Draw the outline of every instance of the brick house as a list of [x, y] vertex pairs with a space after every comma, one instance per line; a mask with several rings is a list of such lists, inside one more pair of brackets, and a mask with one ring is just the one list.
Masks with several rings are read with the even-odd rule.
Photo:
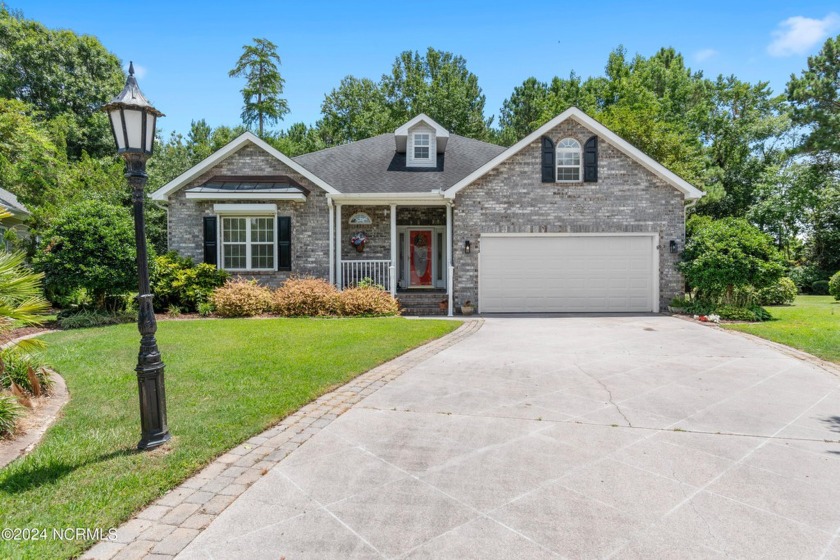
[[394, 293], [412, 312], [432, 312], [440, 300], [448, 300], [450, 313], [469, 300], [482, 312], [657, 312], [682, 291], [682, 280], [675, 266], [684, 241], [685, 207], [704, 194], [576, 108], [568, 109], [508, 149], [450, 133], [422, 113], [391, 133], [291, 158], [247, 132], [154, 193], [151, 198], [168, 203], [168, 247], [199, 262], [208, 262], [268, 285], [278, 285], [291, 274], [323, 277], [343, 289], [367, 277]]

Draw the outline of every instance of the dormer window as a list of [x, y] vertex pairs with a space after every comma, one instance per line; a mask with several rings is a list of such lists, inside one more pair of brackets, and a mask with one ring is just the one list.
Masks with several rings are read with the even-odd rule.
[[416, 133], [413, 135], [414, 139], [414, 160], [430, 160], [430, 134], [426, 133]]
[[449, 136], [449, 132], [431, 118], [424, 114], [420, 114], [398, 128], [394, 133], [396, 153], [404, 155], [406, 169], [426, 168], [419, 170], [428, 171], [434, 171], [439, 170], [439, 164], [443, 163], [439, 158], [444, 154]]
[[581, 179], [581, 146], [579, 142], [571, 138], [566, 138], [558, 142], [556, 154], [557, 169], [556, 182], [579, 182]]

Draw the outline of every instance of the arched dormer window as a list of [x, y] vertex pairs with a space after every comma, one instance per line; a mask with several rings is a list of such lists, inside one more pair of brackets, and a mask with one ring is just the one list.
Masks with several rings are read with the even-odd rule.
[[566, 138], [558, 141], [556, 152], [557, 156], [556, 160], [557, 170], [556, 181], [561, 182], [579, 182], [581, 179], [581, 146], [579, 142], [571, 138]]

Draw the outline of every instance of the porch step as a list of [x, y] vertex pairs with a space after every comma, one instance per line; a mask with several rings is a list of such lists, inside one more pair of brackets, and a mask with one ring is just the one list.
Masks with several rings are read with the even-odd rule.
[[447, 314], [447, 310], [441, 310], [439, 306], [440, 301], [447, 298], [446, 292], [441, 291], [433, 291], [429, 292], [398, 292], [396, 296], [403, 310], [403, 315], [419, 316], [434, 315], [438, 316]]

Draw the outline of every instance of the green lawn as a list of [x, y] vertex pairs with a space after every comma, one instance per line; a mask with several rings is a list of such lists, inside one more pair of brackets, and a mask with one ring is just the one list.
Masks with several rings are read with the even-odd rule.
[[[0, 528], [108, 528], [117, 526], [145, 505], [181, 482], [221, 453], [271, 425], [313, 399], [365, 371], [427, 341], [455, 330], [459, 322], [389, 319], [293, 319], [168, 321], [160, 323], [158, 337], [166, 368], [169, 427], [174, 436], [169, 449], [140, 454], [134, 450], [140, 434], [137, 387], [134, 371], [139, 340], [134, 324], [55, 333], [42, 337], [48, 344], [45, 360], [65, 377], [72, 398], [34, 453], [0, 470]], [[0, 540], [0, 558], [69, 558], [93, 543], [51, 540], [23, 543]]]
[[775, 306], [766, 308], [773, 317], [773, 320], [761, 323], [743, 324], [727, 324], [725, 328], [749, 333], [799, 349], [829, 361], [840, 363], [840, 303], [829, 296], [810, 296], [805, 295], [797, 297], [792, 306]]

